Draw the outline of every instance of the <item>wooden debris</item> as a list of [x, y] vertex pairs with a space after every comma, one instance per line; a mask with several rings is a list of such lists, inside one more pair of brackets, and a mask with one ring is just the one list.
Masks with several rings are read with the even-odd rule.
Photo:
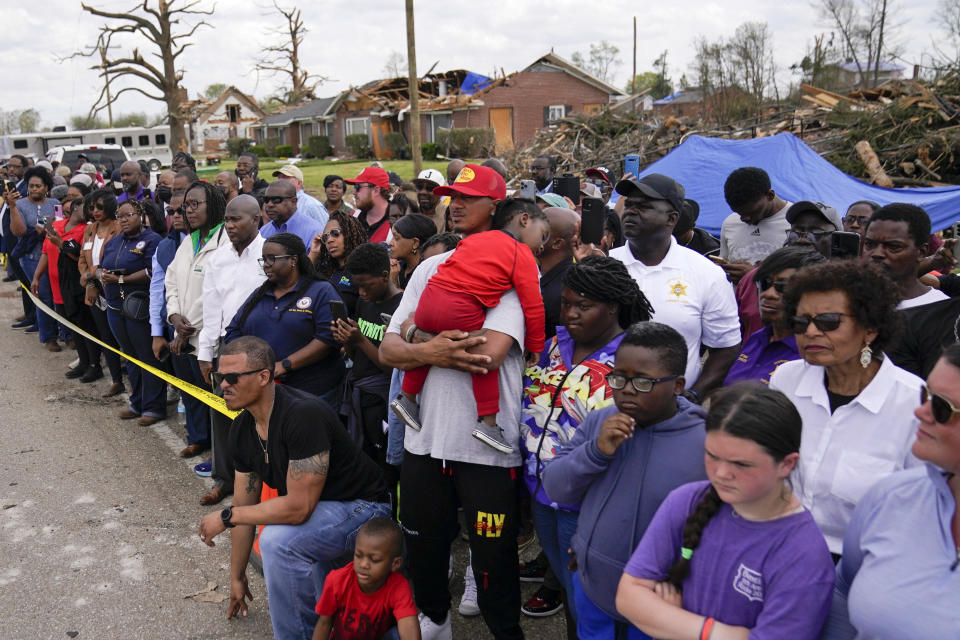
[[864, 164], [872, 182], [878, 186], [887, 187], [894, 187], [893, 182], [884, 170], [876, 154], [873, 150], [869, 142], [865, 140], [861, 140], [855, 145], [855, 149], [861, 160]]

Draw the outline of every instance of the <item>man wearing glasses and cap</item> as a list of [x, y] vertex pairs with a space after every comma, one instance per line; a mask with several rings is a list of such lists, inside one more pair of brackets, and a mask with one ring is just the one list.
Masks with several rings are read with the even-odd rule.
[[355, 215], [360, 221], [367, 233], [369, 242], [385, 242], [390, 232], [389, 220], [387, 215], [388, 211], [390, 194], [390, 177], [384, 169], [377, 167], [366, 167], [356, 178], [345, 182], [353, 185], [355, 193], [355, 201], [358, 211]]
[[[688, 346], [688, 358], [685, 376], [687, 384], [685, 395], [699, 403], [708, 392], [720, 385], [738, 354], [741, 340], [739, 320], [733, 290], [722, 269], [703, 256], [678, 244], [672, 233], [683, 210], [684, 192], [682, 185], [662, 174], [650, 174], [640, 179], [620, 180], [615, 189], [625, 200], [622, 222], [627, 244], [610, 251], [610, 256], [622, 260], [654, 308], [653, 320], [669, 325], [682, 334]], [[700, 346], [708, 347], [708, 356], [701, 367]]]
[[297, 202], [296, 209], [297, 213], [306, 215], [325, 226], [329, 218], [329, 214], [324, 206], [320, 201], [306, 193], [303, 188], [304, 182], [304, 176], [300, 168], [292, 164], [288, 164], [273, 172], [273, 177], [290, 182], [296, 187]]

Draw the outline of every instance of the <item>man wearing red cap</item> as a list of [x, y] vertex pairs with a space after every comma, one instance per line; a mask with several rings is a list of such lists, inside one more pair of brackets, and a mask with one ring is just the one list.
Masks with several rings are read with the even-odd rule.
[[355, 201], [358, 211], [355, 215], [360, 221], [367, 233], [369, 241], [374, 243], [386, 241], [390, 230], [387, 213], [389, 204], [390, 190], [389, 176], [384, 169], [377, 167], [367, 167], [354, 179], [344, 181], [350, 184], [354, 185]]
[[[520, 390], [523, 376], [524, 312], [515, 290], [505, 293], [496, 306], [486, 310], [482, 329], [472, 334], [452, 329], [433, 336], [417, 328], [411, 321], [427, 283], [451, 252], [422, 261], [414, 272], [380, 346], [381, 364], [405, 370], [427, 365], [432, 366], [420, 394], [420, 430], [406, 428], [400, 483], [400, 519], [403, 523], [416, 602], [422, 612], [421, 625], [423, 640], [452, 638], [449, 613], [451, 599], [447, 575], [450, 546], [457, 533], [457, 501], [462, 505], [468, 524], [473, 571], [478, 589], [478, 605], [494, 638], [522, 638], [517, 553], [516, 467], [521, 464], [519, 449]], [[451, 196], [450, 213], [455, 231], [467, 237], [492, 229], [496, 204], [506, 196], [503, 178], [489, 167], [466, 165], [453, 184], [442, 189]], [[472, 398], [471, 374], [497, 369], [501, 395], [496, 423], [503, 429], [504, 439], [513, 445], [512, 453], [503, 453], [472, 436], [478, 413]]]

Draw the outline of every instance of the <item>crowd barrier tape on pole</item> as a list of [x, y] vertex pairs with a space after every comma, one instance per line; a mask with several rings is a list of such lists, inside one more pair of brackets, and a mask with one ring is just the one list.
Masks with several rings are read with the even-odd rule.
[[241, 413], [227, 408], [224, 400], [213, 393], [192, 384], [130, 356], [122, 351], [113, 347], [75, 325], [44, 303], [27, 287], [21, 281], [20, 286], [24, 289], [37, 307], [41, 309], [48, 315], [86, 338], [115, 353], [184, 392], [203, 402], [211, 408], [233, 419]]

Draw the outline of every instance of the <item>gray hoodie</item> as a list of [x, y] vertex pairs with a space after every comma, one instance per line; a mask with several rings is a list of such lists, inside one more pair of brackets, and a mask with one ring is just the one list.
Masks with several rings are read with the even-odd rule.
[[705, 479], [704, 461], [705, 409], [678, 396], [678, 412], [668, 420], [645, 427], [637, 426], [633, 436], [622, 443], [612, 457], [603, 454], [595, 443], [604, 419], [620, 411], [614, 406], [591, 412], [572, 438], [545, 467], [542, 475], [544, 488], [551, 499], [559, 503], [581, 505], [577, 529], [571, 543], [577, 555], [579, 580], [591, 601], [612, 617], [622, 621], [615, 608], [616, 591], [624, 566], [637, 546], [660, 504], [672, 490], [684, 484]]

